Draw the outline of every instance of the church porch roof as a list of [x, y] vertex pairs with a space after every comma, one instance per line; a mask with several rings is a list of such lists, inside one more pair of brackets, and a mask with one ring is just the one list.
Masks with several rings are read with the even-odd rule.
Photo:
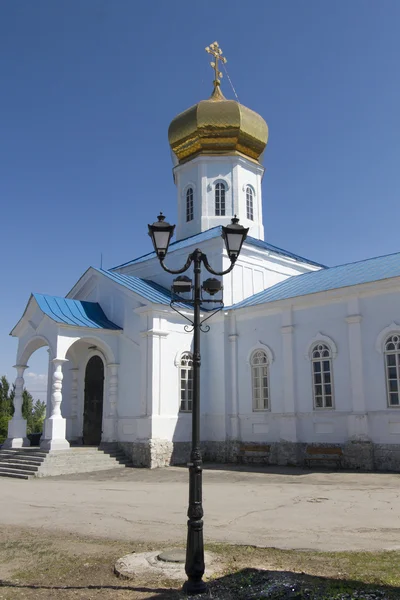
[[[35, 300], [40, 310], [52, 320], [60, 324], [76, 327], [84, 327], [88, 328], [112, 330], [117, 331], [122, 329], [107, 318], [101, 306], [97, 303], [35, 293], [32, 294], [22, 317], [18, 323], [23, 319], [32, 300]], [[18, 324], [13, 329], [10, 335], [12, 335]]]

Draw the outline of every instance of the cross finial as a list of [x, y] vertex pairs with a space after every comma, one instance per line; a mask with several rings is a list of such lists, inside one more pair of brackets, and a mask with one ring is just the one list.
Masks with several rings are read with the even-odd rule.
[[205, 48], [206, 52], [207, 52], [213, 55], [214, 59], [210, 64], [214, 71], [215, 72], [214, 87], [215, 88], [220, 85], [220, 79], [223, 76], [219, 69], [218, 61], [220, 60], [224, 65], [228, 60], [222, 56], [222, 50], [219, 46], [218, 42], [216, 41], [211, 44]]

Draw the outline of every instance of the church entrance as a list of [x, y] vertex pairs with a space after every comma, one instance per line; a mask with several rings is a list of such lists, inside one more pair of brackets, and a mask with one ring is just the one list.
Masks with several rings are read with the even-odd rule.
[[99, 356], [94, 356], [88, 361], [85, 372], [84, 403], [83, 428], [83, 443], [86, 445], [93, 445], [98, 446], [101, 441], [102, 427], [103, 405], [104, 375], [104, 364], [102, 360]]

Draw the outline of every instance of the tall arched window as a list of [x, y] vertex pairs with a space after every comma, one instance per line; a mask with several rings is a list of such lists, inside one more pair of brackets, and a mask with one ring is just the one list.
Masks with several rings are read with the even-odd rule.
[[215, 187], [215, 216], [225, 216], [225, 200], [226, 188], [224, 183], [217, 183]]
[[192, 187], [189, 187], [186, 192], [186, 221], [188, 222], [194, 219], [194, 213], [193, 196], [194, 196]]
[[332, 365], [332, 353], [331, 349], [327, 344], [321, 343], [316, 343], [312, 348], [311, 353], [312, 367], [314, 408], [318, 409], [323, 408], [333, 408], [333, 388]]
[[268, 358], [266, 352], [260, 349], [261, 350], [256, 350], [252, 353], [250, 361], [251, 369], [252, 387], [253, 411], [265, 410], [269, 410], [269, 387]]
[[192, 412], [193, 390], [193, 355], [189, 352], [184, 352], [181, 357], [180, 364], [180, 412]]
[[399, 399], [400, 379], [400, 334], [393, 334], [386, 340], [385, 347], [385, 352], [386, 380], [387, 390], [388, 406], [397, 407], [400, 405]]
[[246, 186], [246, 210], [247, 218], [250, 220], [254, 220], [254, 216], [253, 201], [254, 195], [253, 190], [250, 186]]

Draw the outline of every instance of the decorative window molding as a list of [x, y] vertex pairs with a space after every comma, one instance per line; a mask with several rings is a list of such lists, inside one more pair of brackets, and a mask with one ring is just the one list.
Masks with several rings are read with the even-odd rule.
[[387, 403], [389, 408], [400, 408], [400, 332], [392, 333], [386, 338], [384, 346], [385, 370], [387, 397]]
[[253, 412], [266, 411], [270, 409], [269, 386], [270, 388], [269, 375], [269, 362], [268, 355], [265, 349], [260, 347], [253, 351], [250, 358], [251, 372], [252, 398], [252, 402]]
[[188, 351], [187, 346], [184, 346], [186, 347], [182, 348], [176, 352], [174, 359], [174, 366], [178, 368], [179, 366], [180, 368], [182, 356], [187, 353], [191, 354], [191, 350], [189, 349]]
[[333, 378], [332, 366], [333, 350], [327, 342], [319, 340], [310, 348], [310, 356], [312, 371], [312, 381], [314, 405], [314, 410], [327, 409], [334, 409], [334, 403]]
[[219, 182], [215, 184], [215, 193], [214, 191], [215, 199], [215, 216], [226, 216], [226, 192], [227, 190], [225, 182]]
[[254, 220], [254, 191], [252, 187], [253, 186], [247, 185], [246, 188], [246, 218], [252, 221]]
[[185, 201], [186, 203], [186, 222], [191, 222], [194, 218], [194, 192], [193, 187], [188, 187], [186, 191]]
[[268, 363], [269, 365], [273, 363], [275, 359], [273, 352], [270, 348], [270, 347], [265, 344], [261, 341], [260, 341], [250, 349], [247, 356], [246, 360], [246, 364], [251, 367], [251, 358], [253, 353], [258, 350], [264, 350], [268, 358]]
[[338, 353], [337, 347], [333, 339], [325, 335], [320, 332], [319, 331], [309, 343], [308, 343], [305, 354], [305, 359], [312, 360], [312, 352], [315, 345], [319, 342], [323, 344], [327, 344], [330, 348], [331, 354], [331, 359], [335, 359]]
[[193, 356], [191, 352], [186, 351], [181, 355], [180, 362], [179, 376], [180, 386], [180, 412], [192, 412], [193, 396]]
[[220, 183], [224, 184], [226, 191], [228, 191], [230, 190], [230, 186], [229, 182], [225, 179], [223, 177], [219, 176], [210, 183], [209, 183], [207, 187], [207, 191], [211, 192], [211, 191], [215, 190], [216, 185], [219, 183]]
[[375, 345], [376, 351], [382, 354], [385, 352], [385, 347], [387, 339], [391, 334], [400, 334], [400, 326], [396, 322], [392, 322], [389, 326], [386, 327], [378, 334]]
[[242, 191], [245, 192], [248, 187], [253, 191], [253, 196], [256, 197], [256, 191], [253, 185], [248, 183], [244, 183], [242, 187]]

